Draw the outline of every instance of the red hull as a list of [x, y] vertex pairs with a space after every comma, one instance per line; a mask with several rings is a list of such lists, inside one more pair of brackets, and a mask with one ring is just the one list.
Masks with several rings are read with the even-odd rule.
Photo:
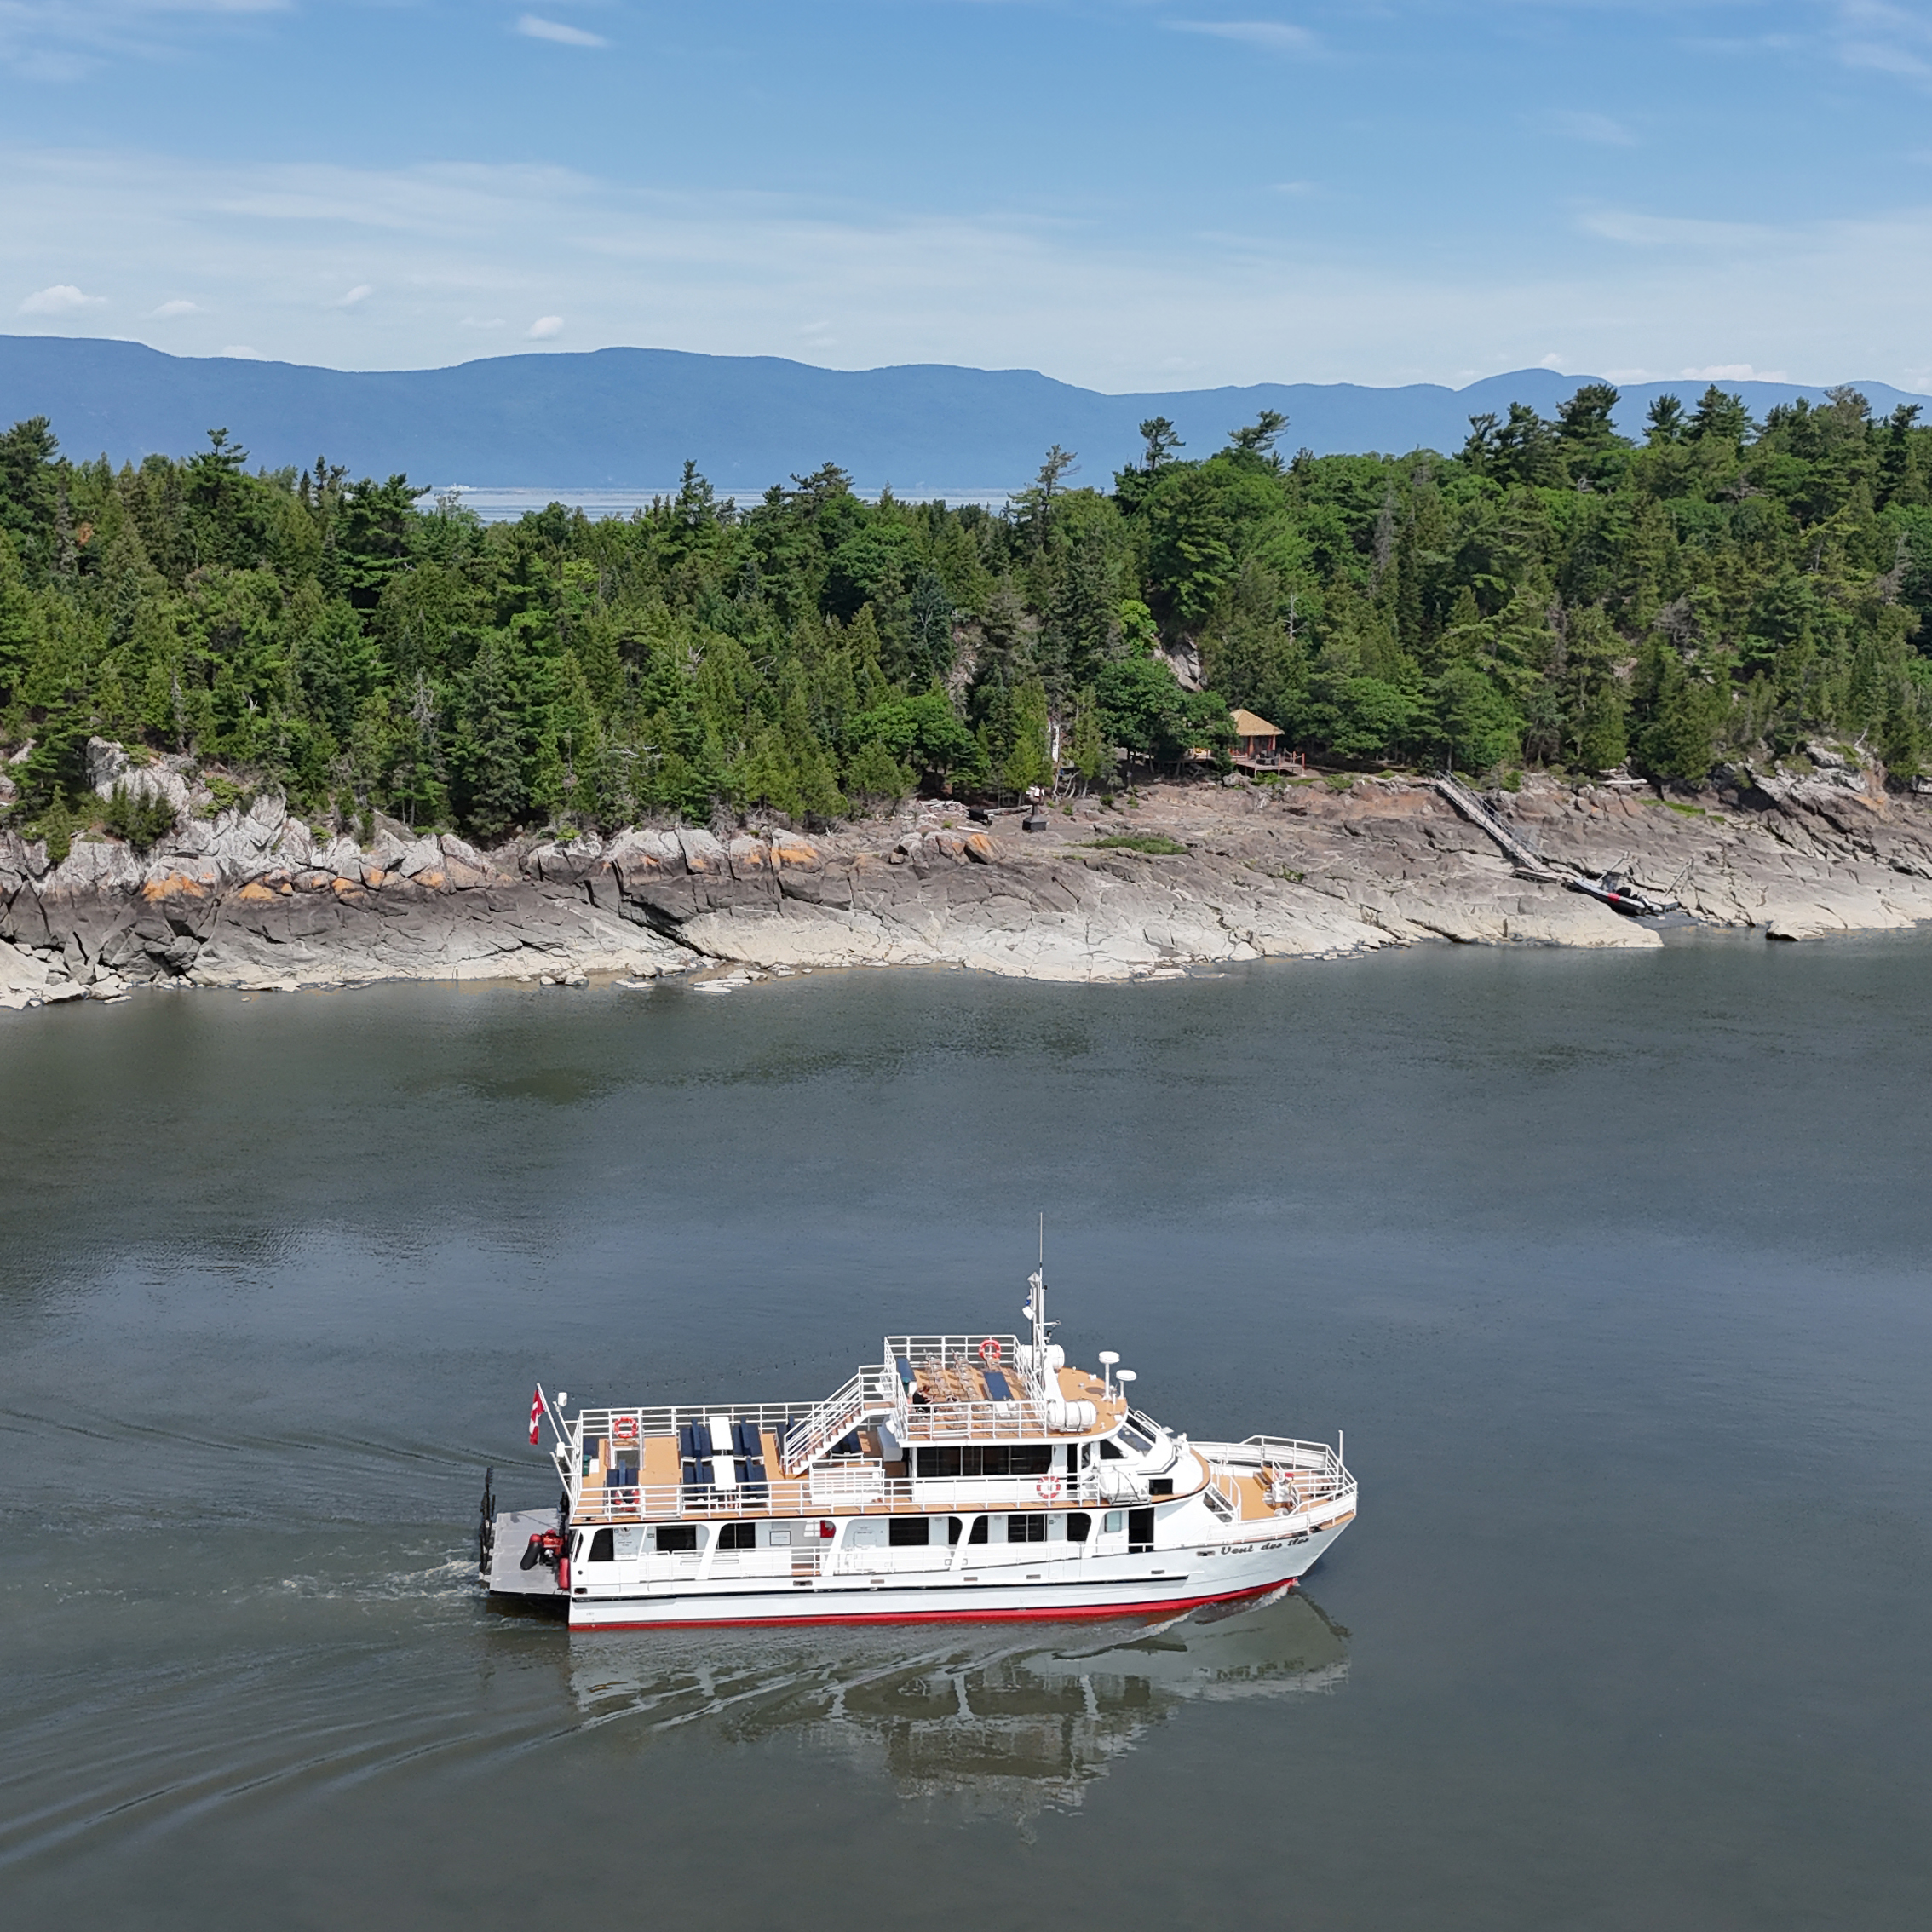
[[1298, 1578], [1282, 1584], [1268, 1584], [1233, 1591], [1157, 1602], [1067, 1608], [887, 1613], [845, 1615], [811, 1615], [745, 1619], [699, 1619], [572, 1625], [573, 1634], [601, 1634], [615, 1631], [714, 1628], [762, 1628], [779, 1625], [906, 1624], [1024, 1620], [1043, 1622], [1177, 1613], [1210, 1604], [1233, 1601], [1297, 1586]]

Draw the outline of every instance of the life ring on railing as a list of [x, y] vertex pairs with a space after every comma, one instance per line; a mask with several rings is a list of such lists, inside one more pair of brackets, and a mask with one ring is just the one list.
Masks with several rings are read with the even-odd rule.
[[1036, 1485], [1036, 1492], [1041, 1502], [1050, 1504], [1056, 1501], [1062, 1492], [1063, 1484], [1057, 1476], [1041, 1479]]
[[1002, 1358], [1002, 1345], [997, 1338], [989, 1337], [982, 1340], [978, 1348], [978, 1354], [982, 1362], [989, 1366], [998, 1364]]
[[613, 1418], [612, 1424], [612, 1435], [614, 1441], [624, 1443], [635, 1443], [639, 1435], [639, 1422], [635, 1416], [620, 1416]]

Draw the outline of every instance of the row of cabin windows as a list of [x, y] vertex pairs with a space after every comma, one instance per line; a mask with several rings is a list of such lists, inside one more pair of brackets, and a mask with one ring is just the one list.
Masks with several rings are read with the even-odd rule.
[[989, 1444], [917, 1448], [914, 1475], [922, 1478], [1040, 1476], [1052, 1472], [1055, 1446], [1045, 1444]]
[[[932, 1517], [891, 1517], [888, 1521], [888, 1547], [924, 1547], [932, 1541]], [[693, 1524], [660, 1524], [653, 1529], [655, 1545], [658, 1554], [694, 1553], [699, 1546], [699, 1527]], [[1005, 1516], [1007, 1544], [1045, 1543], [1048, 1518], [1046, 1513], [1010, 1513]], [[754, 1550], [756, 1546], [756, 1525], [750, 1521], [718, 1525], [718, 1546], [721, 1550]], [[958, 1515], [947, 1518], [947, 1544], [957, 1546], [963, 1533], [969, 1545], [989, 1543], [988, 1516], [973, 1516], [969, 1532]], [[1134, 1509], [1127, 1512], [1130, 1551], [1153, 1548], [1153, 1509]], [[615, 1532], [607, 1527], [594, 1532], [588, 1555], [589, 1562], [615, 1561]], [[1065, 1516], [1067, 1541], [1084, 1544], [1092, 1534], [1092, 1515], [1085, 1511], [1072, 1511]], [[1107, 1515], [1107, 1530], [1118, 1530], [1120, 1512], [1113, 1510]]]

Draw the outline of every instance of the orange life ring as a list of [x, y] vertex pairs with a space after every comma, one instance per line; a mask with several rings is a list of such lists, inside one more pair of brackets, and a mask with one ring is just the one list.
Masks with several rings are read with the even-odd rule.
[[1061, 1492], [1063, 1486], [1060, 1479], [1056, 1477], [1042, 1478], [1036, 1485], [1037, 1494], [1042, 1502], [1049, 1504], [1056, 1501]]
[[635, 1443], [639, 1435], [639, 1420], [634, 1416], [620, 1416], [614, 1418], [612, 1424], [612, 1439], [618, 1442]]
[[982, 1361], [989, 1366], [997, 1364], [1002, 1360], [1002, 1345], [997, 1338], [988, 1337], [981, 1341], [978, 1348], [978, 1353]]

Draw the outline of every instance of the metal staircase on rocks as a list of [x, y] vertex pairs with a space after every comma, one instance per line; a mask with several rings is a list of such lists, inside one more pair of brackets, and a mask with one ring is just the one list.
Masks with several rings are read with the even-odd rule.
[[1495, 841], [1523, 876], [1544, 883], [1561, 883], [1566, 877], [1521, 837], [1509, 831], [1477, 796], [1446, 772], [1432, 779], [1434, 788], [1464, 818]]

